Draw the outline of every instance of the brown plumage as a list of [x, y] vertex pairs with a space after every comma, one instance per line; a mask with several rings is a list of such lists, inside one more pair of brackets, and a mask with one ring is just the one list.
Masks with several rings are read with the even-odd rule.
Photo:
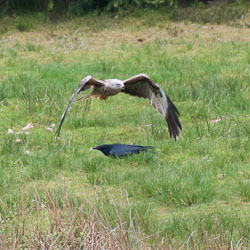
[[178, 117], [179, 116], [179, 112], [168, 96], [165, 95], [164, 91], [145, 74], [140, 74], [123, 81], [118, 79], [97, 80], [90, 76], [83, 78], [80, 84], [72, 96], [63, 114], [58, 128], [56, 132], [57, 136], [59, 136], [61, 127], [64, 120], [67, 112], [71, 105], [74, 99], [81, 91], [85, 91], [93, 87], [93, 91], [79, 99], [78, 100], [90, 98], [95, 98], [99, 97], [100, 99], [104, 100], [111, 96], [115, 95], [121, 92], [123, 92], [130, 95], [149, 99], [151, 104], [157, 111], [163, 115], [168, 125], [170, 137], [173, 137], [176, 141], [178, 138], [179, 132], [182, 128], [181, 124]]

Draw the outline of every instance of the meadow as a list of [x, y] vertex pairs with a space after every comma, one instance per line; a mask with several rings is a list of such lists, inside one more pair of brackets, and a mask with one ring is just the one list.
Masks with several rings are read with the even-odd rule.
[[[53, 23], [39, 24], [35, 18], [29, 17], [33, 24], [31, 30], [20, 32], [11, 19], [3, 19], [0, 28], [0, 228], [0, 248], [57, 249], [148, 249], [175, 249], [179, 248], [220, 249], [245, 249], [249, 247], [250, 195], [250, 114], [250, 62], [249, 29], [243, 25], [237, 26], [192, 23], [188, 21], [173, 22], [165, 16], [149, 12], [143, 15], [112, 18], [106, 15], [91, 15]], [[98, 79], [112, 78], [125, 79], [140, 73], [145, 73], [161, 86], [178, 108], [183, 129], [177, 142], [170, 139], [165, 121], [149, 104], [147, 100], [120, 94], [103, 101], [95, 99], [83, 102], [74, 102], [64, 122], [59, 140], [55, 139], [55, 131], [64, 109], [83, 76], [91, 75]], [[94, 146], [109, 143], [122, 143], [154, 146], [156, 154], [141, 154], [119, 159], [106, 158], [101, 152], [88, 150]], [[31, 122], [34, 127], [26, 131], [21, 129]], [[8, 134], [8, 128], [14, 132]]]

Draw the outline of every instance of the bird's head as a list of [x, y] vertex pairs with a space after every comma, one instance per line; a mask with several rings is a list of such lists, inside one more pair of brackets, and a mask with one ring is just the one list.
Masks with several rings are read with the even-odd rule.
[[108, 155], [110, 151], [111, 147], [111, 145], [105, 144], [101, 145], [96, 147], [94, 147], [89, 150], [98, 150], [102, 152], [104, 153], [102, 154]]
[[110, 86], [114, 89], [120, 90], [124, 89], [124, 86], [123, 81], [122, 81], [118, 79], [111, 79], [109, 80]]

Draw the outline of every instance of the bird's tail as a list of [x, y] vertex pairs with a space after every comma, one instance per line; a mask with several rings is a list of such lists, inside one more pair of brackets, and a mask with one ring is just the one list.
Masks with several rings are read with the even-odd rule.
[[144, 149], [153, 149], [155, 147], [151, 146], [138, 146]]
[[182, 127], [178, 117], [179, 116], [179, 112], [175, 105], [173, 103], [170, 99], [171, 98], [167, 97], [168, 105], [168, 111], [166, 116], [166, 120], [168, 125], [169, 133], [171, 138], [173, 137], [175, 141], [178, 139], [178, 136], [180, 132], [179, 130], [182, 130]]
[[152, 146], [141, 146], [141, 150], [139, 150], [143, 152], [146, 153], [144, 152], [149, 153], [155, 154], [158, 152], [151, 151], [147, 151], [150, 149], [154, 149], [154, 147]]

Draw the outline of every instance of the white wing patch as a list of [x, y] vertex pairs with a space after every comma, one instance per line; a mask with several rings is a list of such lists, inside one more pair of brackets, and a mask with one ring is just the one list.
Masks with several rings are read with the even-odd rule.
[[153, 92], [152, 91], [151, 100], [151, 105], [160, 113], [165, 117], [167, 112], [168, 104], [167, 99], [165, 94], [162, 90], [161, 88], [159, 89], [162, 96], [160, 96], [160, 95]]

